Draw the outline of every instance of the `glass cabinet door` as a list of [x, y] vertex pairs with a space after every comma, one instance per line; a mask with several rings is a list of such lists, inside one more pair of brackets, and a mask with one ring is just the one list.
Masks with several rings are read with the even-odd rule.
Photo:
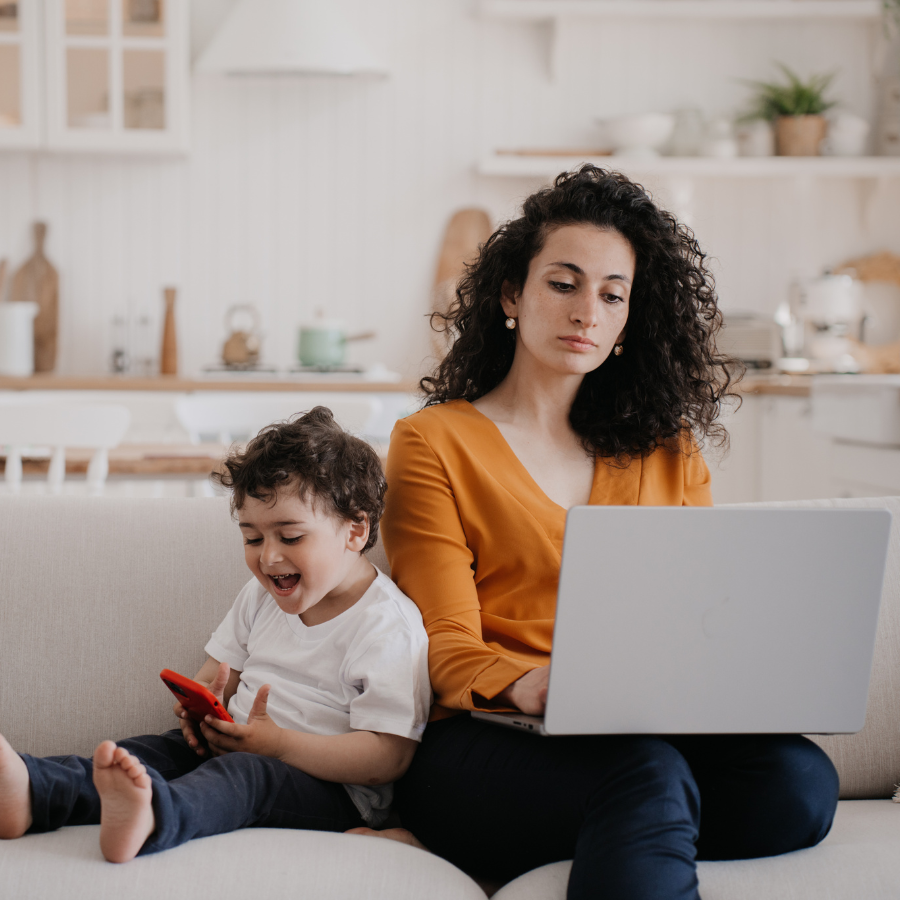
[[40, 22], [38, 5], [24, 0], [0, 0], [0, 147], [38, 147], [41, 142], [41, 108], [38, 59], [38, 49], [40, 45]]
[[187, 0], [48, 0], [47, 46], [50, 81], [48, 88], [48, 142], [51, 147], [77, 149], [127, 151], [186, 150], [188, 74], [187, 39]]

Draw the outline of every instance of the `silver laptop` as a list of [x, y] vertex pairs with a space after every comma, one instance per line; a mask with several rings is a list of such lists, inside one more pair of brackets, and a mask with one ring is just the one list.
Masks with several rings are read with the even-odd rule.
[[722, 733], [851, 733], [863, 727], [892, 514], [882, 509], [750, 509], [592, 506], [571, 508], [567, 516], [545, 717], [475, 712], [474, 717], [547, 735]]

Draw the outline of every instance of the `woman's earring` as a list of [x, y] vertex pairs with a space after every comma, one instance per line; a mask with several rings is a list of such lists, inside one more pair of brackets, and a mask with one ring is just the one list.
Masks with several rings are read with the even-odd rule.
[[516, 320], [512, 317], [507, 317], [505, 321], [505, 325], [507, 329], [512, 330], [516, 329]]
[[616, 344], [613, 351], [615, 356], [620, 356], [624, 353], [624, 349], [622, 344]]

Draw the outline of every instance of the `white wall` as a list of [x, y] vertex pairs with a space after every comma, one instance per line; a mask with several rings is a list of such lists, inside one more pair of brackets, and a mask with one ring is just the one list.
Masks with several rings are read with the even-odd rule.
[[[264, 358], [283, 367], [291, 362], [296, 327], [319, 307], [363, 330], [376, 329], [380, 339], [353, 347], [355, 361], [384, 363], [409, 375], [419, 371], [429, 350], [425, 314], [443, 226], [456, 208], [481, 204], [498, 220], [513, 213], [517, 201], [539, 185], [534, 180], [479, 177], [474, 172], [475, 159], [496, 147], [588, 145], [596, 142], [593, 117], [693, 105], [715, 113], [732, 112], [749, 94], [738, 78], [767, 78], [776, 73], [771, 60], [783, 60], [804, 74], [839, 68], [834, 90], [852, 110], [871, 116], [875, 105], [872, 73], [878, 27], [850, 24], [753, 24], [574, 23], [560, 30], [559, 71], [550, 79], [547, 30], [537, 25], [478, 20], [472, 0], [359, 0], [367, 29], [385, 49], [393, 70], [386, 81], [319, 78], [241, 79], [195, 77], [192, 90], [193, 150], [187, 159], [0, 153], [0, 253], [17, 265], [29, 253], [30, 221], [42, 217], [51, 224], [47, 251], [61, 272], [62, 335], [59, 371], [99, 374], [107, 369], [111, 316], [120, 308], [151, 309], [158, 318], [162, 285], [178, 284], [182, 370], [191, 372], [216, 359], [224, 337], [223, 314], [231, 303], [254, 302], [264, 314]], [[849, 179], [802, 185], [784, 181], [698, 181], [691, 224], [714, 259], [724, 307], [771, 311], [784, 296], [791, 275], [831, 266], [852, 255], [886, 249], [900, 252], [900, 185], [897, 180], [863, 189]], [[194, 51], [202, 49], [233, 0], [192, 0]], [[650, 185], [664, 201], [671, 201], [670, 185]]]

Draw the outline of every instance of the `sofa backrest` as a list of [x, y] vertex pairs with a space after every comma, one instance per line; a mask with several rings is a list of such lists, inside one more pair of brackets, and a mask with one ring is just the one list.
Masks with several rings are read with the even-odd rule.
[[900, 777], [900, 497], [822, 500], [740, 505], [785, 508], [887, 508], [893, 516], [865, 722], [863, 729], [859, 733], [850, 735], [810, 736], [834, 761], [840, 777], [842, 799], [869, 799], [890, 797]]
[[[0, 510], [0, 728], [17, 750], [42, 755], [65, 753], [90, 754], [100, 740], [162, 731], [175, 726], [170, 695], [157, 676], [166, 666], [192, 677], [206, 657], [202, 648], [251, 574], [244, 564], [240, 534], [223, 499], [153, 499], [1, 497]], [[790, 507], [887, 507], [894, 515], [865, 726], [859, 734], [813, 737], [836, 761], [843, 798], [887, 798], [900, 777], [900, 498], [765, 504]], [[368, 555], [384, 572], [390, 572], [379, 544]]]

